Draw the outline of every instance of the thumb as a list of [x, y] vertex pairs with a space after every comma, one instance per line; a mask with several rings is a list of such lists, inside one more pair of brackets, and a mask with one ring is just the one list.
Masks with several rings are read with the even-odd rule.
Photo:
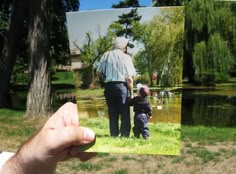
[[59, 149], [57, 150], [68, 148], [66, 147], [81, 145], [88, 144], [94, 141], [95, 137], [95, 135], [94, 131], [88, 128], [84, 127], [70, 126], [66, 126], [68, 127], [65, 127], [55, 130], [55, 134], [51, 136], [57, 137], [54, 143], [54, 148]]

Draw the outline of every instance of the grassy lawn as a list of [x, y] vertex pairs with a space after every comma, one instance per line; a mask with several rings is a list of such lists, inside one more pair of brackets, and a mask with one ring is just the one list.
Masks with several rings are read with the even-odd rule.
[[[180, 123], [159, 123], [155, 124], [153, 123], [149, 123], [150, 135], [150, 140], [148, 141], [144, 140], [141, 136], [139, 139], [134, 137], [131, 129], [131, 138], [111, 138], [109, 135], [109, 127], [108, 118], [101, 116], [94, 118], [81, 118], [80, 121], [81, 125], [92, 128], [96, 133], [97, 138], [95, 146], [88, 151], [98, 152], [113, 153], [118, 153], [141, 154], [151, 154], [174, 155], [180, 155]], [[84, 98], [91, 98], [91, 100], [95, 100], [99, 96], [103, 96], [104, 89], [99, 89], [81, 90], [77, 89], [76, 92], [77, 100]], [[131, 124], [133, 127], [133, 114], [132, 112], [131, 117]], [[83, 104], [85, 103], [79, 103], [79, 104]], [[84, 105], [89, 105], [87, 103]], [[94, 104], [92, 101], [92, 105]]]
[[[218, 142], [225, 142], [229, 141], [236, 142], [236, 128], [218, 128], [214, 127], [194, 126], [181, 126], [177, 124], [160, 123], [158, 124], [149, 124], [151, 136], [149, 142], [141, 138], [139, 139], [133, 137], [129, 138], [109, 138], [108, 120], [105, 118], [87, 119], [83, 118], [79, 121], [81, 125], [85, 125], [93, 128], [96, 133], [97, 137], [96, 144], [92, 150], [92, 151], [96, 151], [107, 152], [111, 151], [115, 153], [126, 153], [165, 154], [169, 154], [178, 155], [180, 148], [180, 140], [186, 143], [188, 147], [192, 147], [187, 142], [196, 142], [200, 145], [213, 145]], [[39, 119], [30, 119], [24, 117], [24, 113], [16, 110], [0, 109], [0, 135], [2, 150], [11, 151], [16, 151], [17, 147], [19, 147], [22, 142], [32, 135], [45, 123], [47, 118]]]
[[[178, 155], [180, 151], [180, 124], [166, 124], [162, 123], [158, 124], [149, 124], [151, 137], [149, 141], [147, 141], [142, 138], [138, 139], [133, 137], [129, 138], [113, 138], [109, 137], [108, 119], [104, 118], [98, 118], [88, 119], [82, 118], [84, 119], [80, 119], [80, 124], [84, 126], [92, 127], [96, 133], [97, 138], [95, 146], [89, 151], [103, 152], [122, 153], [156, 154]], [[46, 122], [46, 118], [40, 119], [30, 119], [24, 117], [24, 112], [15, 111], [6, 109], [0, 109], [0, 138], [4, 145], [3, 146], [5, 151], [16, 151], [17, 147], [19, 147], [22, 142], [32, 135]]]
[[151, 154], [174, 155], [179, 155], [180, 151], [180, 124], [161, 123], [157, 124], [149, 123], [150, 135], [150, 141], [144, 140], [141, 136], [139, 139], [134, 137], [131, 131], [131, 138], [111, 138], [109, 135], [108, 118], [101, 118], [97, 118], [87, 119], [81, 119], [80, 121], [81, 125], [85, 125], [94, 129], [97, 137], [95, 146], [88, 151], [99, 152], [115, 153], [146, 154]]
[[200, 143], [211, 144], [215, 142], [217, 142], [232, 141], [236, 143], [236, 129], [234, 128], [221, 128], [213, 127], [195, 126], [182, 126], [181, 129], [181, 138], [183, 141], [187, 141], [189, 140], [192, 142], [196, 142]]
[[24, 116], [24, 112], [22, 111], [6, 109], [0, 109], [0, 132], [1, 148], [0, 150], [5, 151], [10, 151], [15, 152], [23, 142], [33, 135], [46, 121], [47, 118], [37, 119], [33, 119], [25, 118]]
[[[236, 154], [236, 129], [234, 128], [222, 128], [198, 126], [182, 126], [171, 124], [158, 124], [154, 125], [150, 124], [151, 138], [149, 142], [142, 139], [131, 138], [127, 139], [123, 138], [113, 138], [108, 137], [107, 120], [103, 118], [98, 118], [91, 121], [87, 119], [81, 119], [80, 121], [81, 125], [93, 126], [97, 135], [97, 141], [93, 150], [107, 151], [110, 145], [112, 145], [112, 150], [129, 148], [135, 150], [131, 153], [147, 153], [172, 154], [177, 153], [181, 150], [180, 155], [174, 156], [167, 156], [163, 157], [158, 155], [147, 156], [130, 154], [125, 152], [122, 156], [109, 153], [99, 153], [94, 160], [82, 163], [75, 159], [62, 163], [59, 165], [56, 173], [102, 173], [108, 170], [111, 173], [130, 173], [132, 166], [128, 165], [121, 167], [115, 167], [119, 162], [130, 163], [136, 165], [150, 165], [151, 168], [144, 168], [151, 171], [148, 173], [156, 173], [160, 170], [165, 170], [165, 167], [182, 165], [187, 169], [191, 166], [197, 166], [205, 164], [217, 163], [225, 159], [235, 158]], [[16, 110], [0, 109], [0, 128], [1, 150], [15, 152], [25, 140], [31, 136], [46, 122], [47, 118], [35, 119], [24, 118], [24, 112], [20, 112]], [[214, 150], [218, 143], [221, 143], [221, 147], [218, 148], [218, 150]], [[179, 149], [180, 142], [179, 142], [181, 132], [181, 148]], [[97, 145], [102, 143], [102, 145], [99, 150]], [[157, 138], [154, 138], [155, 131], [157, 134]], [[214, 147], [213, 150], [208, 147]], [[156, 150], [155, 152], [151, 150]]]
[[74, 85], [73, 72], [67, 71], [63, 72], [65, 71], [61, 72], [55, 72], [57, 73], [53, 74], [52, 79], [52, 84], [69, 84]]

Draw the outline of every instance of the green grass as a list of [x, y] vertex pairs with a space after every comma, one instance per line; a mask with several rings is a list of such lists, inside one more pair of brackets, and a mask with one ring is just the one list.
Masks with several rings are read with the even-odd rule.
[[234, 128], [221, 128], [213, 127], [195, 126], [183, 126], [182, 124], [181, 129], [181, 136], [182, 140], [186, 141], [188, 140], [196, 142], [205, 144], [209, 144], [217, 142], [232, 141], [236, 142], [236, 129]]
[[113, 174], [128, 174], [128, 170], [126, 169], [120, 169], [118, 170], [111, 173]]
[[[64, 167], [74, 171], [80, 170], [87, 172], [99, 171], [102, 170], [118, 160], [118, 158], [114, 156], [110, 156], [109, 151], [116, 153], [125, 153], [123, 154], [136, 153], [153, 154], [153, 153], [165, 155], [178, 155], [180, 150], [180, 141], [185, 141], [186, 147], [185, 152], [178, 156], [170, 156], [172, 159], [172, 164], [183, 163], [188, 166], [204, 163], [212, 162], [217, 162], [225, 158], [230, 158], [236, 156], [236, 150], [232, 149], [222, 148], [217, 151], [212, 151], [204, 147], [204, 145], [212, 145], [213, 141], [216, 145], [219, 142], [235, 142], [236, 134], [236, 128], [221, 128], [197, 126], [181, 126], [177, 124], [169, 124], [165, 123], [153, 124], [149, 124], [151, 135], [150, 141], [146, 141], [142, 138], [138, 139], [133, 137], [129, 138], [110, 138], [108, 128], [108, 119], [101, 117], [94, 119], [80, 119], [80, 124], [84, 126], [92, 127], [97, 135], [97, 141], [94, 147], [90, 151], [106, 152], [104, 153], [98, 153], [97, 158], [102, 161], [101, 164], [88, 162], [84, 163], [81, 163], [77, 160], [66, 163], [69, 167]], [[20, 144], [30, 137], [32, 135], [45, 123], [46, 119], [31, 119], [24, 117], [24, 112], [16, 110], [0, 109], [0, 132], [1, 146], [2, 150], [11, 151], [16, 151]], [[121, 159], [126, 162], [139, 160], [132, 156], [125, 155]], [[112, 173], [127, 173], [127, 168], [120, 168]], [[195, 158], [192, 162], [187, 160], [187, 155], [193, 156]], [[164, 168], [163, 165], [158, 164], [156, 168]], [[180, 132], [181, 134], [182, 140], [180, 138]]]
[[[97, 135], [96, 144], [90, 151], [110, 153], [128, 153], [151, 154], [178, 155], [180, 151], [180, 124], [163, 124], [165, 123], [154, 124], [150, 123], [149, 125], [151, 137], [149, 141], [147, 141], [142, 138], [138, 139], [132, 136], [131, 138], [112, 138], [109, 136], [108, 119], [99, 117], [100, 118], [86, 119], [80, 119], [80, 123], [81, 125], [93, 128]], [[29, 119], [24, 117], [24, 112], [17, 111], [5, 109], [0, 109], [0, 125], [1, 129], [0, 133], [0, 137], [2, 141], [11, 139], [12, 141], [15, 139], [22, 141], [26, 139], [36, 132], [36, 130], [47, 120], [33, 119]]]
[[216, 162], [220, 160], [220, 156], [223, 155], [219, 152], [213, 152], [208, 150], [204, 148], [199, 147], [201, 148], [196, 148], [188, 149], [187, 153], [189, 154], [193, 154], [195, 155], [201, 159], [203, 163], [206, 163], [210, 161], [214, 161]]
[[80, 98], [90, 98], [96, 96], [103, 96], [104, 89], [103, 88], [99, 88], [97, 89], [88, 89], [84, 90], [76, 89], [76, 96]]
[[[236, 149], [220, 149], [217, 151], [212, 151], [203, 147], [206, 145], [214, 146], [215, 145], [219, 142], [235, 142], [236, 140], [236, 129], [234, 128], [218, 128], [214, 127], [194, 126], [181, 126], [181, 133], [182, 141], [186, 142], [186, 154], [192, 155], [198, 158], [200, 158], [201, 163], [207, 163], [211, 161], [215, 162], [220, 161], [223, 157], [229, 158], [236, 155], [235, 150]], [[192, 145], [193, 141], [197, 143], [197, 145], [193, 146]]]
[[161, 123], [157, 124], [149, 123], [150, 135], [150, 140], [148, 141], [143, 139], [142, 137], [138, 139], [134, 137], [132, 131], [131, 134], [132, 136], [129, 138], [124, 138], [120, 137], [116, 138], [111, 138], [109, 135], [109, 127], [108, 119], [99, 117], [101, 118], [84, 119], [86, 118], [80, 119], [80, 124], [84, 126], [91, 127], [96, 133], [97, 139], [96, 137], [96, 142], [95, 146], [88, 151], [98, 152], [113, 153], [119, 153], [142, 154], [152, 154], [175, 155], [179, 155], [180, 151], [180, 124]]
[[182, 162], [185, 158], [184, 156], [177, 156], [173, 158], [172, 163], [178, 163]]
[[24, 112], [16, 110], [4, 109], [0, 109], [0, 134], [1, 146], [1, 150], [10, 151], [16, 151], [19, 146], [27, 139], [33, 135], [42, 125], [45, 121], [45, 118], [40, 120], [41, 119], [28, 119], [24, 117]]
[[91, 170], [96, 171], [100, 169], [101, 169], [101, 165], [97, 164], [94, 164], [87, 162], [83, 163], [79, 163], [79, 165], [75, 165], [76, 169], [78, 170], [89, 171], [93, 171]]
[[18, 117], [18, 119], [23, 119], [21, 117], [24, 113], [24, 112], [16, 110], [10, 109], [0, 109], [0, 116], [2, 116], [1, 119], [5, 119], [8, 120], [15, 117], [15, 118]]
[[[84, 126], [91, 127], [96, 133], [97, 138], [95, 146], [89, 151], [111, 153], [128, 153], [151, 154], [178, 155], [180, 151], [180, 124], [163, 124], [165, 123], [154, 124], [150, 123], [149, 125], [151, 137], [149, 141], [147, 141], [142, 138], [138, 139], [132, 136], [131, 138], [111, 138], [109, 135], [108, 118], [97, 117], [99, 118], [85, 119], [80, 119], [80, 124]], [[1, 129], [0, 133], [0, 137], [4, 143], [4, 139], [20, 139], [20, 143], [21, 142], [31, 136], [43, 123], [46, 120], [33, 119], [29, 119], [24, 117], [24, 112], [17, 111], [5, 109], [0, 109], [0, 125]], [[130, 135], [133, 135], [132, 131]]]
[[53, 74], [52, 79], [52, 84], [67, 84], [74, 85], [73, 72], [67, 71], [63, 72], [57, 72]]
[[[23, 119], [24, 112], [20, 111], [11, 110], [7, 109], [0, 109], [0, 125], [1, 127], [0, 136], [9, 137], [19, 137], [23, 136], [24, 137], [29, 136], [36, 130], [34, 127], [34, 126], [24, 124], [24, 117]], [[21, 125], [21, 127], [19, 130], [19, 126]]]
[[[236, 142], [236, 128], [218, 128], [214, 127], [194, 126], [181, 126], [181, 130], [179, 124], [175, 124], [161, 123], [155, 124], [149, 123], [150, 132], [151, 136], [150, 141], [147, 141], [142, 138], [138, 139], [133, 137], [133, 133], [131, 131], [131, 138], [110, 138], [109, 136], [108, 119], [101, 117], [97, 117], [99, 118], [80, 119], [80, 125], [87, 126], [93, 128], [97, 136], [97, 140], [96, 144], [92, 150], [95, 151], [104, 152], [106, 153], [100, 153], [101, 157], [106, 156], [109, 151], [116, 153], [126, 153], [165, 154], [169, 154], [178, 155], [180, 150], [180, 142], [181, 140], [187, 143], [186, 147], [190, 149], [194, 149], [189, 142], [196, 142], [200, 145], [209, 144], [228, 141]], [[3, 143], [5, 138], [5, 140], [14, 139], [20, 140], [20, 142], [29, 137], [43, 124], [45, 120], [33, 119], [28, 119], [24, 117], [24, 112], [16, 110], [0, 109], [0, 138]], [[199, 156], [211, 156], [207, 152], [201, 151]], [[234, 155], [236, 151], [234, 151], [228, 156]]]

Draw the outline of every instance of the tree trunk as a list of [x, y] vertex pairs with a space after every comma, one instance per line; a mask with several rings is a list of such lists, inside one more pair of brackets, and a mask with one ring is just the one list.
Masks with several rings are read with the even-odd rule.
[[5, 37], [4, 46], [1, 52], [0, 63], [0, 108], [4, 107], [8, 107], [10, 105], [9, 94], [10, 80], [14, 65], [16, 61], [17, 46], [19, 39], [21, 36], [21, 32], [23, 27], [23, 23], [25, 19], [27, 10], [27, 5], [26, 5], [28, 0], [24, 0], [20, 1], [16, 1], [14, 5], [14, 8], [12, 13], [11, 18], [9, 29]]
[[153, 87], [154, 86], [153, 83], [152, 74], [153, 76], [153, 63], [151, 57], [152, 56], [148, 54], [148, 73], [150, 82], [150, 86]]
[[52, 111], [51, 83], [49, 67], [50, 63], [49, 52], [49, 17], [50, 19], [49, 10], [49, 0], [37, 0], [33, 1], [30, 1], [30, 5], [29, 10], [30, 8], [29, 43], [29, 54], [30, 61], [29, 65], [30, 79], [30, 87], [27, 98], [27, 107], [26, 116], [31, 117], [40, 117], [49, 115]]

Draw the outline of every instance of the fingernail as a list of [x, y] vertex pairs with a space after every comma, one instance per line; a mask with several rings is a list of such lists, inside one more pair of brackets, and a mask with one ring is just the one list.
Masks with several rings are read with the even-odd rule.
[[84, 131], [84, 140], [87, 141], [93, 141], [95, 137], [95, 135], [94, 131], [88, 128], [85, 128]]

